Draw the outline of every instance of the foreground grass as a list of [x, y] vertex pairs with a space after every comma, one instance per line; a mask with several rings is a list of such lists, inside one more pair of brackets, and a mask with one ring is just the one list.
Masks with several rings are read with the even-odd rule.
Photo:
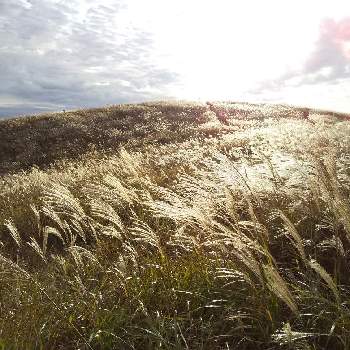
[[[193, 117], [194, 106], [170, 106], [157, 126], [154, 111], [164, 105], [155, 105], [148, 126], [163, 133], [172, 124], [177, 132], [166, 131], [168, 140], [148, 134], [117, 145], [91, 150], [90, 146], [61, 158], [46, 144], [48, 160], [24, 173], [15, 173], [16, 167], [25, 162], [19, 154], [17, 165], [7, 162], [7, 174], [2, 177], [0, 187], [1, 254], [0, 259], [0, 343], [4, 349], [279, 349], [350, 349], [349, 268], [350, 228], [349, 123], [342, 118], [311, 111], [308, 119], [297, 109], [253, 107], [246, 105], [230, 110], [219, 105], [199, 107], [201, 112]], [[135, 135], [134, 121], [129, 121], [129, 134]], [[175, 126], [180, 114], [184, 121]], [[99, 131], [107, 133], [108, 126]]]

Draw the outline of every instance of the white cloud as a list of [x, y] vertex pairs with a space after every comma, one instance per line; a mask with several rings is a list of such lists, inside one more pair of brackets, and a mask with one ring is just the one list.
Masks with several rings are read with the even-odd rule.
[[[166, 87], [178, 77], [168, 69], [160, 69], [152, 59], [152, 35], [144, 29], [118, 21], [126, 10], [125, 4], [120, 1], [101, 2], [79, 1], [57, 1], [37, 0], [17, 2], [10, 0], [3, 0], [0, 5], [0, 71], [1, 77], [0, 96], [11, 96], [17, 103], [12, 103], [14, 113], [27, 107], [27, 112], [41, 111], [43, 105], [54, 110], [82, 107], [97, 106], [109, 103], [140, 101], [159, 97], [159, 92], [171, 96]], [[0, 114], [6, 114], [11, 111], [11, 107], [0, 100]], [[156, 83], [159, 91], [150, 89], [152, 82]]]
[[[329, 84], [342, 81], [342, 88], [347, 88], [345, 81], [349, 74], [349, 42], [344, 39], [340, 45], [331, 38], [339, 32], [330, 24], [328, 30], [333, 35], [319, 35], [319, 24], [322, 18], [329, 16], [335, 24], [340, 23], [348, 7], [348, 0], [309, 0], [265, 0], [176, 0], [0, 0], [0, 114], [8, 113], [12, 109], [1, 100], [1, 96], [10, 96], [13, 100], [13, 111], [27, 107], [27, 112], [49, 108], [56, 110], [171, 97], [213, 99], [271, 99], [275, 96], [288, 102], [295, 99], [292, 89], [304, 86], [306, 90], [315, 85], [325, 90]], [[252, 87], [262, 81], [264, 86], [259, 85], [252, 94]], [[339, 91], [339, 95], [345, 96], [345, 92]], [[309, 100], [305, 99], [303, 104], [307, 105]]]
[[303, 64], [296, 69], [290, 69], [277, 78], [263, 81], [250, 91], [257, 98], [291, 103], [295, 103], [322, 107], [328, 109], [350, 112], [350, 101], [348, 97], [350, 94], [350, 56], [348, 53], [347, 48], [350, 42], [350, 17], [337, 18], [339, 19], [329, 18], [323, 19], [319, 27], [318, 37], [315, 41], [311, 51], [305, 58]]

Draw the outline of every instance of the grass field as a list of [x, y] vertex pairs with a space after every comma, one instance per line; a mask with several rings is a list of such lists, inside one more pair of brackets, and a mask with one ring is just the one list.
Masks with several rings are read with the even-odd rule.
[[157, 102], [51, 114], [0, 121], [0, 349], [350, 349], [350, 124], [348, 115], [288, 106], [226, 102], [222, 103]]

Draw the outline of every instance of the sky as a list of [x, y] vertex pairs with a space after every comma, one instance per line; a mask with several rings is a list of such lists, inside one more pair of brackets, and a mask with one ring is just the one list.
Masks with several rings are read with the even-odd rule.
[[219, 100], [285, 103], [346, 112], [350, 112], [350, 8], [348, 0], [283, 0], [94, 0], [0, 0], [0, 117], [103, 106], [114, 104], [173, 99], [190, 100]]

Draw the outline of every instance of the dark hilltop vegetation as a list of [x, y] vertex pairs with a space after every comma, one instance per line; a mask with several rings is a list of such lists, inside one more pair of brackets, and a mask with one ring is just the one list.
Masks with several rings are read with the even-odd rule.
[[226, 102], [149, 102], [135, 105], [123, 105], [1, 120], [0, 128], [0, 349], [248, 349], [350, 349], [350, 115], [293, 106]]

